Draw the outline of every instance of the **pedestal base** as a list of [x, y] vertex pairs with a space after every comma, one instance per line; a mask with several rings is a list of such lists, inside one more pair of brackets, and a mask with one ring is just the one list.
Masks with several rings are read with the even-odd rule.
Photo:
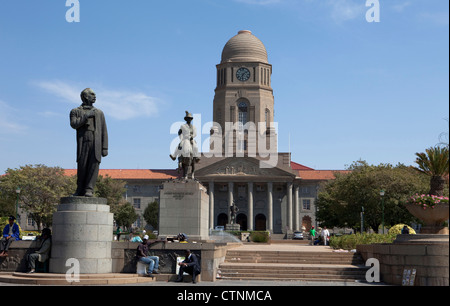
[[448, 244], [449, 242], [449, 235], [426, 234], [421, 234], [411, 235], [413, 234], [406, 235], [402, 234], [404, 235], [397, 235], [397, 236], [393, 243], [396, 244], [421, 244], [425, 245], [440, 244]]
[[[113, 239], [113, 216], [107, 203], [106, 199], [99, 198], [73, 197], [61, 198], [61, 203], [58, 207], [57, 211], [53, 216], [53, 228], [52, 247], [50, 265], [50, 273], [66, 273], [69, 269], [73, 268], [72, 272], [78, 272], [81, 274], [100, 274], [112, 272], [111, 244]], [[79, 267], [79, 271], [75, 270]]]
[[421, 234], [432, 234], [445, 235], [449, 235], [449, 229], [448, 227], [436, 226], [431, 226], [427, 225], [422, 227], [420, 231]]
[[163, 188], [160, 192], [160, 211], [159, 234], [160, 237], [176, 236], [180, 233], [185, 233], [188, 237], [189, 241], [198, 240], [204, 240], [208, 239], [209, 233], [209, 196], [206, 192], [206, 188], [194, 180], [178, 180], [164, 183]]
[[225, 229], [225, 230], [230, 231], [240, 231], [240, 224], [226, 224]]

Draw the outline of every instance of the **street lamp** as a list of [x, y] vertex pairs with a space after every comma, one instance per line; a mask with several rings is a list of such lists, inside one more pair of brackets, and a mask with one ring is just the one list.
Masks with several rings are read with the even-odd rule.
[[16, 192], [17, 196], [16, 201], [16, 219], [18, 223], [18, 210], [19, 196], [21, 191], [20, 187], [17, 187]]
[[382, 209], [382, 234], [384, 234], [384, 198], [385, 192], [386, 191], [382, 190], [380, 192], [381, 199]]

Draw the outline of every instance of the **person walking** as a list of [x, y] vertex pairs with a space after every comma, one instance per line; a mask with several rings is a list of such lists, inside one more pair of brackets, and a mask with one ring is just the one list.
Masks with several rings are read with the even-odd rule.
[[311, 245], [314, 245], [315, 235], [316, 237], [316, 231], [314, 227], [313, 225], [309, 232], [311, 241]]
[[326, 227], [325, 225], [322, 231], [322, 238], [325, 246], [329, 244], [329, 239], [330, 235], [329, 231]]

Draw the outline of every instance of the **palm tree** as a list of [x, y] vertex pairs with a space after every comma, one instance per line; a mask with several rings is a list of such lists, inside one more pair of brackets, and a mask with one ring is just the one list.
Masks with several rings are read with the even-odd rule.
[[430, 176], [431, 177], [430, 184], [430, 189], [429, 194], [432, 195], [443, 196], [445, 184], [445, 179], [449, 174], [449, 146], [438, 146], [427, 149], [425, 153], [416, 153], [417, 158], [415, 163], [419, 165], [415, 169]]

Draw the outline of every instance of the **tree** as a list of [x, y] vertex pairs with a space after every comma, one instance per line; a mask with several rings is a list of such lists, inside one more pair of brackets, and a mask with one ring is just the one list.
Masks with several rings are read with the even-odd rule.
[[114, 218], [118, 226], [124, 226], [128, 229], [132, 227], [130, 226], [136, 221], [138, 217], [132, 204], [128, 202], [125, 203], [118, 206], [117, 211], [114, 215]]
[[426, 149], [426, 153], [416, 153], [417, 158], [415, 163], [419, 166], [414, 169], [429, 176], [430, 178], [430, 189], [428, 193], [431, 195], [442, 196], [444, 195], [445, 185], [445, 177], [449, 175], [449, 149], [448, 145], [446, 146], [437, 146]]
[[157, 229], [159, 225], [158, 222], [159, 206], [158, 202], [154, 201], [148, 205], [144, 211], [143, 217], [147, 224], [149, 224], [154, 227], [153, 228]]
[[[37, 224], [40, 231], [41, 225], [48, 226], [52, 225], [52, 217], [60, 201], [60, 198], [72, 194], [76, 188], [76, 183], [75, 178], [64, 175], [64, 169], [57, 167], [50, 167], [43, 165], [26, 165], [16, 169], [7, 169], [6, 174], [0, 178], [0, 188], [2, 191], [2, 195], [16, 195], [15, 191], [18, 187], [22, 190], [19, 195], [19, 200], [21, 207]], [[8, 196], [5, 197], [7, 202]]]
[[95, 196], [107, 199], [107, 202], [110, 207], [110, 211], [115, 214], [117, 213], [120, 206], [126, 203], [126, 200], [122, 197], [126, 190], [125, 188], [126, 182], [119, 180], [115, 180], [108, 176], [104, 177], [99, 175], [98, 177], [95, 189]]
[[346, 174], [335, 173], [336, 179], [323, 184], [319, 193], [317, 205], [318, 209], [317, 218], [321, 225], [329, 227], [347, 227], [358, 229], [362, 226], [360, 214], [364, 206], [364, 223], [376, 231], [382, 222], [383, 210], [381, 203], [380, 190], [385, 190], [384, 203], [384, 215], [385, 225], [391, 225], [408, 222], [414, 220], [403, 204], [410, 195], [427, 190], [427, 178], [410, 167], [400, 164], [395, 167], [389, 164], [371, 165], [364, 161], [359, 161], [354, 163], [347, 169], [352, 171]]

